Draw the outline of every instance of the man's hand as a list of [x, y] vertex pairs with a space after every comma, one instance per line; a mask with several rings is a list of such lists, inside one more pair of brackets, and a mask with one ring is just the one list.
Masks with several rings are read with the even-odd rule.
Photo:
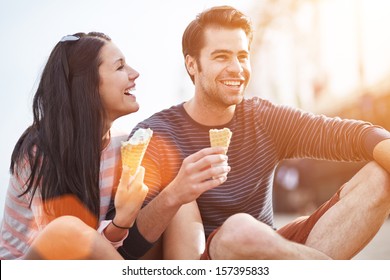
[[228, 157], [224, 154], [225, 152], [224, 148], [220, 147], [215, 147], [211, 148], [205, 148], [191, 155], [184, 159], [181, 167], [176, 177], [166, 188], [172, 196], [176, 198], [176, 203], [180, 204], [180, 205], [188, 203], [196, 199], [204, 192], [220, 185], [226, 181], [228, 172], [230, 171], [230, 166], [227, 165]]
[[[183, 205], [195, 200], [204, 192], [220, 185], [226, 181], [228, 172], [230, 171], [230, 166], [226, 165], [228, 157], [224, 154], [226, 150], [222, 147], [212, 147], [203, 149], [185, 158], [178, 173], [174, 179], [150, 203], [142, 209], [137, 220], [137, 224], [139, 231], [149, 243], [157, 241], [170, 223], [177, 212]], [[192, 221], [186, 221], [189, 223]]]

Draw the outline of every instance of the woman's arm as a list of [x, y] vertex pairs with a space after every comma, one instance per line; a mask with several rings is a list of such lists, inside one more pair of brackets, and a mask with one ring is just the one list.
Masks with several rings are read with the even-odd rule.
[[144, 177], [145, 169], [141, 166], [133, 179], [130, 175], [130, 170], [124, 169], [122, 172], [121, 178], [116, 193], [114, 202], [116, 211], [113, 219], [103, 231], [105, 237], [113, 243], [123, 240], [128, 234], [128, 230], [132, 227], [140, 209], [148, 191], [147, 186], [143, 183]]

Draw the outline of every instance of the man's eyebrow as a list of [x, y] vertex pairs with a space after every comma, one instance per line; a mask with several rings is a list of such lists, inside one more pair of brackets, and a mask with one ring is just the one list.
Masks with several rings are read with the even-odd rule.
[[213, 50], [215, 51], [211, 52], [211, 55], [222, 53], [231, 53], [229, 54], [233, 53], [232, 51], [225, 49], [216, 49], [218, 50]]
[[[214, 50], [212, 53], [211, 51], [211, 55], [213, 55], [223, 53], [233, 54], [233, 51], [225, 49], [216, 49], [218, 50]], [[240, 51], [237, 53], [242, 54], [249, 54], [249, 52], [245, 50], [241, 50], [243, 51]]]

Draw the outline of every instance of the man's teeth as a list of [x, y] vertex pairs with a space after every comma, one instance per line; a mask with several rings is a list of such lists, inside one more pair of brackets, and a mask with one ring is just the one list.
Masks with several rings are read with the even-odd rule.
[[224, 81], [223, 83], [228, 86], [240, 86], [241, 82], [240, 84], [240, 81]]

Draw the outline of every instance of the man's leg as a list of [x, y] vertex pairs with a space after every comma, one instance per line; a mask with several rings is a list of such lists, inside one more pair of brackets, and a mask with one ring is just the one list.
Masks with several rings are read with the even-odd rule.
[[[280, 230], [276, 233], [268, 226], [245, 214], [238, 214], [231, 217], [225, 222], [209, 243], [209, 254], [212, 259], [320, 259], [330, 257], [336, 259], [350, 259], [363, 248], [375, 235], [389, 214], [390, 210], [390, 175], [372, 161], [359, 171], [340, 191], [340, 195], [336, 195], [311, 216], [298, 219]], [[289, 239], [304, 243], [305, 245], [290, 241], [281, 236], [285, 236]], [[291, 231], [299, 230], [297, 234], [290, 235]]]
[[306, 245], [323, 252], [334, 259], [350, 259], [360, 251], [368, 244], [378, 231], [390, 213], [390, 175], [374, 162], [371, 162], [365, 166], [345, 185], [340, 194], [340, 200], [323, 215], [314, 226], [307, 239]]
[[227, 219], [223, 225], [219, 229], [212, 238], [208, 248], [208, 254], [211, 259], [330, 259], [327, 255], [319, 251], [298, 243], [287, 240], [266, 224], [260, 222], [248, 214], [236, 214]]
[[201, 217], [196, 201], [192, 202], [181, 206], [179, 210], [171, 221], [163, 236], [163, 259], [174, 260], [189, 260], [194, 259], [198, 261], [205, 248], [205, 234]]

